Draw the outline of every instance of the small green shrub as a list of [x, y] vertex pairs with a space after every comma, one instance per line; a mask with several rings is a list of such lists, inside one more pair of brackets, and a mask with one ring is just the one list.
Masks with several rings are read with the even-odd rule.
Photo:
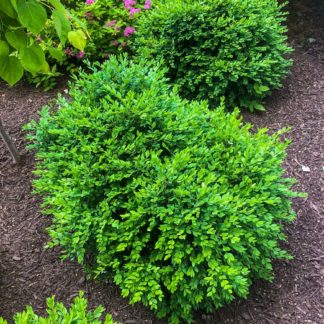
[[262, 101], [271, 89], [278, 88], [282, 79], [292, 62], [283, 56], [292, 50], [285, 44], [286, 38], [285, 33], [287, 28], [282, 25], [286, 15], [282, 10], [283, 5], [278, 4], [277, 0], [208, 0], [196, 1], [178, 0], [176, 1], [164, 1], [146, 15], [141, 16], [137, 21], [137, 35], [133, 46], [138, 55], [148, 58], [163, 59], [169, 69], [168, 76], [172, 82], [178, 85], [183, 96], [189, 99], [208, 99], [212, 106], [217, 106], [222, 96], [226, 97], [227, 103], [231, 106], [247, 107], [251, 110], [263, 110]]
[[[107, 315], [104, 322], [101, 320], [104, 309], [101, 305], [92, 312], [87, 310], [87, 300], [83, 298], [84, 293], [80, 292], [79, 296], [75, 298], [74, 302], [68, 310], [62, 303], [57, 303], [53, 297], [47, 299], [47, 312], [48, 316], [44, 318], [35, 314], [32, 307], [28, 306], [24, 312], [18, 313], [14, 316], [13, 323], [18, 324], [38, 324], [36, 323], [45, 324], [57, 324], [61, 323], [70, 324], [74, 323], [93, 324], [99, 324], [103, 323], [108, 324], [113, 324], [115, 323], [112, 319], [111, 315]], [[6, 321], [0, 317], [0, 324], [7, 324], [7, 321]]]
[[181, 318], [190, 323], [192, 311], [199, 309], [209, 311], [233, 300], [235, 296], [246, 297], [252, 280], [259, 278], [272, 279], [271, 260], [290, 257], [278, 245], [278, 240], [284, 239], [282, 232], [284, 222], [290, 221], [294, 216], [289, 198], [297, 195], [289, 190], [293, 181], [282, 177], [282, 164], [288, 142], [280, 142], [280, 133], [269, 136], [264, 128], [251, 135], [249, 125], [242, 125], [237, 109], [233, 114], [225, 113], [223, 107], [210, 112], [206, 102], [190, 102], [181, 99], [175, 91], [170, 89], [159, 66], [145, 61], [134, 64], [113, 57], [90, 75], [83, 74], [70, 89], [70, 99], [59, 98], [57, 112], [47, 107], [42, 110], [40, 122], [29, 125], [30, 137], [37, 152], [37, 178], [34, 182], [36, 192], [43, 195], [43, 210], [54, 217], [49, 231], [52, 241], [49, 246], [61, 245], [65, 252], [64, 256], [83, 262], [90, 260], [89, 268], [97, 275], [111, 276], [120, 287], [124, 297], [129, 297], [132, 304], [140, 301], [155, 311], [158, 317], [169, 316], [171, 323], [177, 323]]

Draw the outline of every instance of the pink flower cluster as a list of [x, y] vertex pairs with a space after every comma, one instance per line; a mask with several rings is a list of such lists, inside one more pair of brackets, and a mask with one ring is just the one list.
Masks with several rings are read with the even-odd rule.
[[112, 27], [116, 25], [117, 21], [118, 20], [113, 20], [106, 22], [104, 26], [107, 27]]
[[[136, 2], [135, 0], [124, 0], [124, 4], [125, 8], [129, 10], [129, 11], [130, 16], [134, 16], [133, 15], [140, 12], [142, 10], [139, 8], [135, 8]], [[149, 10], [152, 6], [152, 4], [151, 0], [146, 0], [144, 6], [143, 6], [145, 10]]]
[[124, 0], [124, 5], [126, 9], [131, 9], [135, 4], [136, 6], [136, 1], [134, 0]]
[[129, 10], [129, 14], [132, 16], [137, 13], [141, 11], [141, 9], [139, 8], [130, 8]]
[[147, 10], [151, 9], [152, 5], [151, 0], [146, 0], [144, 5], [144, 9]]
[[72, 57], [74, 56], [75, 57], [79, 59], [81, 59], [85, 57], [85, 53], [84, 51], [80, 51], [76, 53], [72, 53], [74, 52], [70, 49], [72, 48], [67, 47], [65, 50], [66, 55]]
[[128, 37], [135, 33], [136, 31], [134, 27], [129, 26], [125, 28], [124, 33], [123, 33], [125, 37]]
[[87, 12], [86, 11], [85, 16], [88, 20], [93, 20], [94, 17], [92, 12]]
[[[136, 14], [140, 12], [141, 8], [136, 7], [137, 3], [137, 0], [122, 0], [124, 4], [125, 9], [128, 11], [131, 18]], [[121, 29], [121, 27], [117, 25], [117, 20], [112, 20], [106, 22], [102, 27], [109, 28], [114, 28], [116, 37]], [[123, 37], [129, 37], [135, 33], [136, 29], [131, 26], [127, 26], [123, 32]], [[69, 56], [74, 56], [80, 59], [84, 57], [85, 53], [82, 51], [73, 55], [72, 51], [68, 48], [65, 53]], [[119, 40], [115, 40], [110, 44], [117, 47], [123, 47], [127, 46], [127, 42], [119, 42]], [[152, 5], [152, 0], [146, 0], [142, 8], [145, 10], [151, 9]], [[88, 20], [93, 20], [94, 18], [93, 13], [89, 12], [86, 12], [85, 15]], [[97, 0], [85, 0], [85, 5], [90, 5], [94, 4]]]

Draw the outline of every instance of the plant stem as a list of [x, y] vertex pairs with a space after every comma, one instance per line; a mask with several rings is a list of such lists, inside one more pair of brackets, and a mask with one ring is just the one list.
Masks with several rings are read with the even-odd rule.
[[1, 117], [0, 120], [0, 135], [7, 147], [13, 159], [14, 163], [19, 163], [20, 161], [20, 156], [13, 142], [5, 131], [5, 130], [1, 121]]

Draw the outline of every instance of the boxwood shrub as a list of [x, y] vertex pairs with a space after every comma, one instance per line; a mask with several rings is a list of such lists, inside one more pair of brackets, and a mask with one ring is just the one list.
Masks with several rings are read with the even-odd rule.
[[208, 99], [213, 107], [219, 103], [221, 97], [225, 96], [230, 106], [237, 105], [254, 110], [263, 110], [262, 101], [271, 90], [280, 87], [282, 79], [292, 62], [284, 57], [292, 50], [286, 44], [286, 27], [282, 25], [286, 14], [283, 10], [283, 5], [278, 4], [277, 0], [203, 0], [199, 1], [183, 0], [166, 0], [159, 3], [155, 9], [139, 17], [134, 47], [137, 54], [145, 57], [163, 59], [169, 70], [168, 75], [173, 83], [179, 85], [181, 95], [189, 99]]
[[[78, 297], [76, 297], [72, 305], [68, 309], [61, 303], [56, 302], [54, 297], [48, 298], [47, 301], [47, 317], [40, 316], [35, 313], [32, 307], [28, 306], [25, 311], [15, 314], [14, 318], [12, 323], [19, 324], [64, 324], [76, 323], [89, 324], [99, 324], [103, 323], [108, 324], [119, 324], [115, 322], [109, 314], [105, 317], [104, 323], [102, 320], [104, 308], [101, 306], [97, 307], [93, 312], [87, 310], [87, 300], [83, 297], [85, 293], [80, 292]], [[7, 321], [0, 317], [0, 324], [7, 324]]]
[[181, 99], [175, 90], [169, 87], [160, 66], [144, 61], [135, 63], [113, 57], [90, 75], [84, 74], [70, 87], [70, 99], [58, 98], [59, 110], [49, 107], [42, 110], [40, 122], [29, 125], [30, 135], [39, 161], [35, 172], [38, 176], [34, 183], [36, 191], [43, 195], [43, 210], [54, 217], [49, 231], [51, 238], [50, 247], [58, 245], [63, 247], [65, 256], [86, 264], [96, 276], [110, 277], [119, 286], [124, 297], [129, 297], [131, 303], [141, 302], [155, 311], [158, 317], [169, 316], [171, 323], [177, 323], [181, 318], [190, 323], [193, 310], [209, 311], [233, 300], [235, 296], [246, 297], [253, 278], [272, 279], [271, 260], [290, 257], [277, 243], [284, 238], [282, 232], [283, 224], [294, 217], [289, 198], [297, 195], [289, 189], [293, 181], [282, 177], [282, 166], [287, 142], [280, 141], [280, 134], [268, 135], [264, 128], [252, 134], [249, 125], [243, 125], [237, 110], [231, 114], [225, 112], [223, 107], [210, 111], [206, 102], [191, 102]]

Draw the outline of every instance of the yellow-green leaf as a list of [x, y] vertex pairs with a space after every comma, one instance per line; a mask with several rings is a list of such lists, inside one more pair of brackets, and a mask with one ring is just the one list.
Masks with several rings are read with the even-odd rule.
[[35, 44], [29, 47], [21, 49], [20, 55], [22, 66], [28, 71], [32, 73], [36, 73], [42, 70], [43, 67], [45, 63], [45, 55], [42, 49], [39, 45]]
[[70, 31], [68, 34], [68, 38], [71, 44], [76, 48], [82, 51], [83, 51], [86, 45], [86, 37], [83, 31], [82, 30], [79, 30], [75, 31]]
[[9, 54], [9, 46], [7, 42], [2, 40], [0, 40], [0, 56], [8, 56]]
[[9, 31], [5, 33], [5, 37], [10, 45], [16, 49], [18, 49], [18, 50], [27, 46], [28, 39], [26, 34], [23, 30], [19, 29], [17, 30], [15, 30]]
[[17, 0], [17, 6], [18, 16], [19, 20], [23, 26], [33, 33], [37, 35], [44, 28], [47, 18], [47, 14], [45, 9], [40, 3], [35, 0]]
[[12, 86], [13, 85], [19, 81], [22, 77], [24, 72], [24, 70], [20, 62], [17, 57], [11, 56], [0, 56], [0, 77], [3, 79]]

